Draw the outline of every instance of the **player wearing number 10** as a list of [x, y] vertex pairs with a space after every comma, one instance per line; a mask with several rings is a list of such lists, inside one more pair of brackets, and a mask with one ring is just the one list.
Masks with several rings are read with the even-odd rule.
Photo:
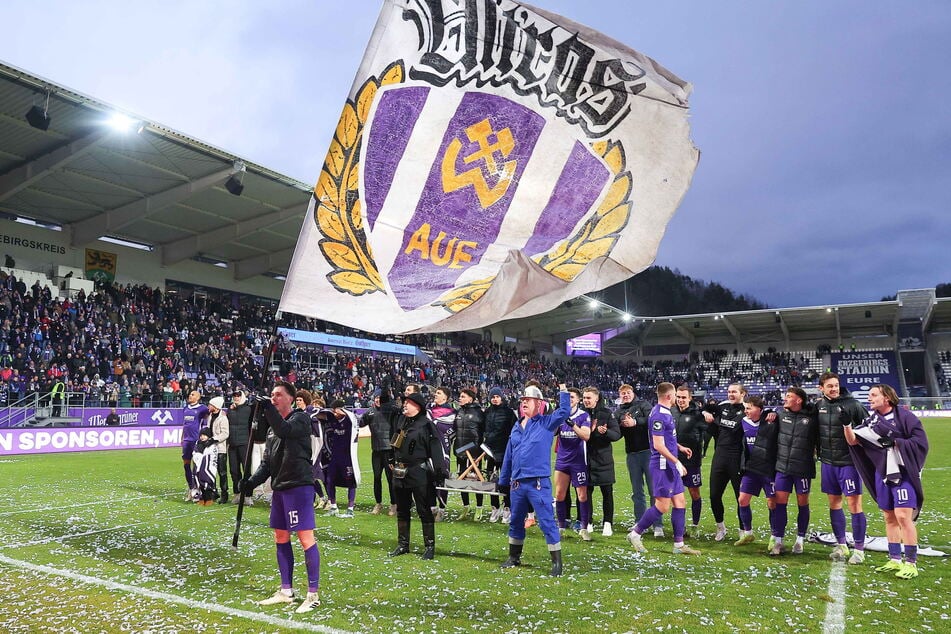
[[293, 385], [280, 380], [272, 390], [270, 400], [263, 397], [256, 397], [270, 427], [266, 442], [264, 458], [254, 474], [241, 482], [242, 492], [247, 496], [270, 476], [273, 493], [269, 525], [274, 531], [281, 588], [271, 597], [259, 602], [260, 605], [286, 604], [294, 602], [293, 579], [294, 556], [290, 541], [290, 533], [295, 531], [303, 548], [308, 581], [308, 591], [305, 599], [295, 612], [301, 613], [311, 611], [319, 604], [318, 593], [320, 557], [314, 534], [315, 523], [314, 506], [315, 491], [312, 468], [311, 421], [307, 413], [294, 409], [296, 390]]

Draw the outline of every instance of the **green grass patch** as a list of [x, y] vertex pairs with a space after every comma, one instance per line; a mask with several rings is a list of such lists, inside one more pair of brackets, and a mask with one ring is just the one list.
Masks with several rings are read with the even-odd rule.
[[[297, 615], [290, 606], [260, 607], [254, 603], [275, 591], [278, 579], [267, 509], [261, 506], [246, 508], [238, 552], [230, 550], [236, 506], [199, 507], [183, 501], [184, 484], [177, 450], [148, 450], [9, 457], [0, 461], [4, 490], [0, 505], [0, 574], [4, 580], [4, 600], [0, 606], [0, 630], [11, 632], [158, 632], [183, 631], [277, 632], [319, 627], [365, 632], [543, 631], [558, 632], [704, 631], [709, 632], [819, 632], [839, 590], [845, 593], [844, 621], [847, 631], [951, 631], [951, 595], [946, 558], [920, 558], [920, 577], [910, 583], [873, 572], [886, 556], [871, 552], [864, 566], [846, 566], [844, 588], [830, 589], [829, 548], [808, 543], [804, 556], [766, 557], [766, 512], [762, 499], [753, 503], [758, 542], [737, 549], [735, 519], [727, 542], [713, 542], [714, 525], [706, 503], [702, 525], [707, 536], [689, 542], [704, 552], [698, 558], [671, 555], [670, 530], [664, 540], [646, 536], [647, 556], [634, 555], [624, 536], [634, 518], [621, 446], [617, 444], [616, 535], [586, 543], [573, 536], [564, 541], [565, 576], [548, 578], [549, 557], [539, 528], [529, 529], [521, 569], [499, 570], [507, 552], [506, 525], [453, 520], [462, 507], [457, 494], [450, 497], [449, 521], [437, 524], [437, 560], [428, 563], [418, 559], [422, 540], [418, 521], [412, 522], [412, 554], [390, 560], [386, 553], [395, 546], [395, 519], [368, 514], [373, 504], [368, 443], [361, 444], [363, 478], [354, 520], [318, 515], [316, 536], [322, 553], [321, 606], [311, 614]], [[918, 525], [922, 543], [951, 551], [947, 509], [951, 500], [951, 419], [925, 420], [932, 449], [924, 476], [927, 503]], [[812, 529], [830, 531], [826, 499], [816, 483], [812, 501]], [[884, 535], [880, 511], [866, 494], [870, 535]], [[296, 544], [295, 584], [304, 589], [303, 558]], [[727, 518], [734, 517], [732, 503], [727, 502]]]

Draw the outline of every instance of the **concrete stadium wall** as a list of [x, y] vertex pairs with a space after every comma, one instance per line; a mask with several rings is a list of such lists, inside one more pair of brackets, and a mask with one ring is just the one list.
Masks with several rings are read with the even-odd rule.
[[52, 277], [56, 265], [66, 266], [84, 270], [86, 247], [117, 254], [116, 281], [121, 284], [140, 283], [164, 289], [166, 280], [171, 279], [202, 286], [222, 289], [278, 299], [284, 283], [267, 277], [259, 276], [243, 281], [236, 281], [233, 276], [233, 270], [191, 260], [187, 260], [169, 267], [162, 266], [160, 250], [149, 252], [100, 241], [79, 247], [70, 247], [70, 237], [67, 231], [57, 231], [0, 219], [0, 255], [9, 255], [15, 259], [17, 268], [41, 271]]

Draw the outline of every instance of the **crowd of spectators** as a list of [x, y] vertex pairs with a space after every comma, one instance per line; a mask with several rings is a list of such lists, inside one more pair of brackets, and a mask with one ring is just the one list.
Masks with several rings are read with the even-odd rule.
[[[274, 323], [274, 308], [260, 303], [204, 299], [137, 285], [101, 285], [87, 297], [82, 291], [70, 300], [52, 297], [49, 290], [38, 285], [28, 289], [12, 275], [0, 277], [0, 402], [11, 404], [31, 394], [48, 394], [56, 388], [89, 405], [128, 407], [151, 404], [177, 404], [194, 388], [207, 397], [258, 386], [267, 342]], [[474, 388], [484, 401], [491, 387], [500, 386], [507, 394], [516, 394], [528, 379], [535, 379], [554, 390], [556, 372], [566, 375], [568, 384], [598, 386], [609, 393], [625, 382], [647, 397], [659, 382], [687, 383], [699, 390], [711, 390], [734, 381], [757, 381], [774, 385], [777, 399], [783, 388], [815, 379], [805, 357], [771, 350], [765, 353], [709, 350], [678, 360], [611, 361], [602, 359], [550, 360], [533, 351], [481, 341], [461, 333], [449, 336], [419, 335], [400, 337], [400, 341], [432, 352], [434, 358], [425, 363], [417, 358], [303, 348], [281, 341], [272, 371], [304, 388], [316, 390], [329, 399], [342, 398], [351, 406], [366, 406], [385, 374], [392, 373], [399, 382], [421, 384], [424, 391], [442, 385], [455, 392], [464, 387]], [[283, 315], [281, 326], [370, 338], [374, 336], [341, 326], [293, 315]]]

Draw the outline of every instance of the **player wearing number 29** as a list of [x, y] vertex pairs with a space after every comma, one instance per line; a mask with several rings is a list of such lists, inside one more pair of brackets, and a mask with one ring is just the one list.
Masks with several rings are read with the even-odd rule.
[[692, 449], [678, 444], [675, 423], [671, 410], [675, 396], [675, 386], [664, 381], [657, 386], [658, 402], [651, 411], [648, 422], [651, 439], [650, 471], [655, 503], [647, 510], [628, 535], [628, 539], [637, 552], [646, 552], [641, 540], [642, 534], [673, 506], [671, 520], [674, 536], [673, 554], [700, 555], [699, 551], [684, 544], [686, 514], [683, 477], [687, 475], [687, 468], [678, 460], [678, 452], [682, 452], [689, 458], [692, 454]]
[[281, 588], [271, 597], [259, 602], [260, 606], [294, 602], [293, 579], [294, 556], [290, 541], [290, 533], [295, 531], [303, 549], [308, 581], [308, 591], [305, 599], [296, 611], [300, 613], [312, 611], [319, 602], [318, 596], [320, 555], [314, 536], [315, 521], [314, 508], [315, 491], [312, 468], [311, 421], [306, 412], [294, 409], [296, 390], [290, 383], [280, 381], [275, 384], [269, 400], [263, 397], [256, 397], [270, 428], [267, 437], [263, 460], [253, 475], [242, 481], [242, 491], [247, 496], [270, 476], [273, 493], [269, 525], [274, 531]]

